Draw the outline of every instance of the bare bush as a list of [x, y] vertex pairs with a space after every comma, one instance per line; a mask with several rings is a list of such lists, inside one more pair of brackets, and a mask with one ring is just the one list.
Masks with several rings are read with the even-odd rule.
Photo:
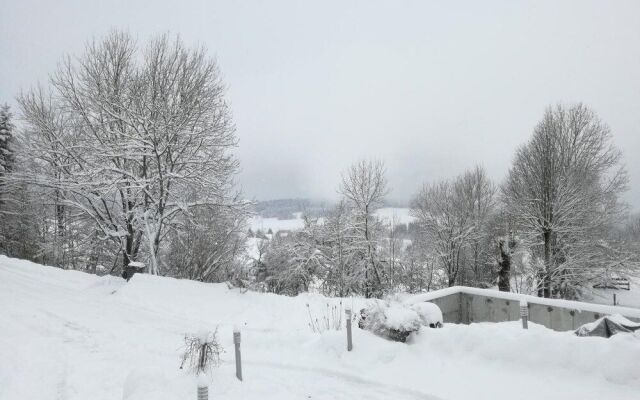
[[342, 301], [340, 301], [338, 305], [326, 303], [326, 307], [320, 312], [320, 316], [314, 316], [308, 303], [306, 305], [308, 311], [309, 321], [309, 326], [314, 333], [322, 333], [331, 330], [342, 330], [342, 324], [344, 311], [343, 310]]
[[185, 335], [185, 349], [180, 367], [181, 370], [186, 366], [188, 370], [196, 375], [207, 372], [212, 367], [217, 367], [220, 362], [220, 354], [224, 351], [217, 339], [217, 329], [212, 332], [203, 332], [197, 335]]

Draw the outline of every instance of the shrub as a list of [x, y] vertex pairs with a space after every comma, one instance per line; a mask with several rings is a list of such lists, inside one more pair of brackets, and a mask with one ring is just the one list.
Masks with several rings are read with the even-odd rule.
[[435, 328], [442, 326], [442, 315], [438, 306], [431, 303], [418, 303], [411, 305], [402, 303], [395, 301], [377, 301], [369, 304], [367, 308], [361, 310], [360, 315], [359, 327], [370, 331], [380, 336], [388, 338], [395, 341], [405, 342], [410, 334], [419, 330], [421, 326], [427, 326]]
[[213, 367], [218, 367], [220, 360], [220, 355], [224, 350], [218, 342], [217, 333], [217, 329], [212, 332], [204, 331], [196, 335], [185, 335], [185, 351], [182, 358], [181, 369], [186, 365], [189, 370], [196, 375], [203, 373]]

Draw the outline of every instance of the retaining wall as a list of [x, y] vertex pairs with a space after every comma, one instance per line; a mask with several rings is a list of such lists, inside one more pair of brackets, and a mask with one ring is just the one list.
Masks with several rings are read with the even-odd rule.
[[461, 287], [454, 287], [419, 295], [414, 297], [411, 301], [429, 301], [438, 305], [442, 311], [444, 323], [459, 323], [468, 324], [476, 322], [495, 322], [514, 321], [520, 319], [519, 307], [521, 299], [527, 301], [529, 312], [529, 321], [543, 325], [551, 329], [559, 331], [574, 330], [586, 323], [594, 321], [605, 315], [620, 314], [631, 320], [640, 322], [640, 309], [595, 304], [554, 299], [547, 299], [513, 293], [500, 292], [492, 290]]

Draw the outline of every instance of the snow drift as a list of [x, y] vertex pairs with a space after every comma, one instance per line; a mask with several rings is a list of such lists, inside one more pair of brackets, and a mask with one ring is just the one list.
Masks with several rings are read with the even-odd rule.
[[[137, 274], [128, 284], [121, 278], [101, 277], [0, 257], [0, 399], [125, 399], [130, 400], [195, 399], [195, 380], [178, 369], [184, 334], [218, 327], [221, 344], [227, 351], [221, 355], [221, 366], [209, 375], [211, 398], [238, 399], [258, 398], [265, 399], [390, 399], [558, 399], [577, 398], [636, 399], [640, 389], [640, 334], [618, 334], [609, 339], [575, 336], [572, 332], [560, 333], [532, 324], [527, 331], [521, 329], [519, 322], [495, 324], [489, 323], [466, 325], [447, 324], [441, 329], [424, 328], [409, 337], [407, 344], [388, 341], [361, 329], [354, 329], [354, 351], [346, 352], [345, 330], [315, 334], [308, 328], [307, 302], [317, 309], [338, 300], [307, 294], [293, 298], [232, 290], [221, 284], [209, 284]], [[236, 380], [234, 375], [232, 334], [236, 323], [242, 330], [244, 383]], [[366, 306], [364, 299], [342, 299], [355, 310]]]

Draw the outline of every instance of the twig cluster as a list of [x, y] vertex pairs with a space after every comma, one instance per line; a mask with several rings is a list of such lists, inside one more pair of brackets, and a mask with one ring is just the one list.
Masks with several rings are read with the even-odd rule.
[[308, 302], [306, 305], [308, 311], [309, 321], [309, 326], [314, 333], [322, 333], [329, 330], [342, 330], [342, 320], [343, 312], [342, 301], [340, 301], [338, 305], [326, 303], [326, 307], [322, 311], [319, 317], [313, 315]]
[[181, 369], [186, 366], [190, 371], [197, 375], [205, 372], [212, 367], [217, 367], [220, 362], [220, 354], [225, 351], [218, 342], [217, 335], [217, 327], [215, 331], [199, 335], [185, 335], [185, 350], [180, 368]]

